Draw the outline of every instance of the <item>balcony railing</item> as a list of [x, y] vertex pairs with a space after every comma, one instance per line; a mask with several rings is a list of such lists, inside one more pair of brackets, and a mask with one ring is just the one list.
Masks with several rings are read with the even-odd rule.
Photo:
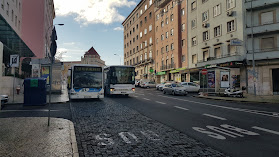
[[167, 3], [171, 1], [172, 0], [155, 0], [155, 6], [159, 8], [160, 8], [164, 7]]
[[168, 70], [176, 68], [175, 67], [175, 63], [171, 64], [165, 65], [162, 65], [160, 68], [160, 70]]
[[224, 54], [220, 56], [212, 57], [208, 57], [207, 60], [203, 59], [204, 60], [198, 60], [198, 63], [201, 63], [210, 61], [220, 59], [234, 56], [238, 56], [239, 54], [239, 52], [233, 52], [235, 53], [225, 54]]
[[[261, 53], [268, 52], [279, 51], [279, 47], [273, 47], [275, 48], [270, 48], [260, 49], [256, 49], [255, 48], [254, 53]], [[253, 53], [253, 50], [248, 50], [247, 53], [249, 54]]]

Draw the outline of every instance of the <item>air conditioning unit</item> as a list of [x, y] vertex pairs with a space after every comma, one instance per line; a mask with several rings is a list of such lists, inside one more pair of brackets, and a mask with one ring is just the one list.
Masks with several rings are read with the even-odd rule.
[[207, 23], [204, 23], [203, 22], [202, 27], [207, 28], [208, 26], [208, 24]]
[[233, 16], [233, 14], [234, 12], [230, 10], [230, 11], [227, 12], [227, 16]]

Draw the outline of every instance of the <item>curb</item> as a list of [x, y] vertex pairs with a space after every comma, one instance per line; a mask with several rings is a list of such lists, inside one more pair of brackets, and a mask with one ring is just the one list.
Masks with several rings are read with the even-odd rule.
[[70, 129], [71, 144], [72, 148], [72, 156], [75, 157], [79, 157], [78, 149], [77, 144], [75, 133], [74, 126], [73, 122], [69, 121]]
[[267, 102], [263, 101], [265, 102], [254, 101], [240, 100], [236, 100], [222, 99], [215, 98], [207, 97], [193, 96], [193, 97], [205, 99], [218, 100], [225, 101], [236, 102], [251, 103], [269, 103], [276, 104], [276, 103], [271, 102]]

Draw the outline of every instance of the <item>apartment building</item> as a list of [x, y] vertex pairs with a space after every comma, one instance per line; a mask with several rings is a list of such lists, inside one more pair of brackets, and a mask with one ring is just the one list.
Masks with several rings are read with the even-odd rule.
[[[279, 0], [270, 0], [266, 1], [260, 0], [245, 0], [246, 18], [246, 27], [245, 31], [247, 39], [247, 74], [248, 92], [252, 94], [255, 90], [257, 95], [279, 95], [279, 50], [278, 46], [279, 42]], [[253, 57], [255, 61], [255, 74], [253, 67]]]
[[22, 37], [25, 42], [35, 54], [37, 58], [43, 58], [47, 57], [50, 50], [49, 50], [51, 42], [50, 37], [52, 32], [53, 22], [55, 15], [54, 4], [53, 0], [24, 0], [22, 6]]
[[[245, 18], [244, 9], [244, 1], [232, 0], [188, 0], [188, 53], [190, 81], [196, 81], [201, 83], [201, 87], [209, 88], [209, 91], [216, 92], [222, 91], [226, 88], [231, 87], [239, 88], [246, 85], [246, 73], [245, 60], [246, 56], [244, 36], [244, 16]], [[208, 75], [206, 76], [201, 75], [200, 72], [204, 67], [208, 70]]]
[[1, 15], [18, 35], [21, 36], [21, 32], [22, 16], [22, 0], [1, 0], [0, 3], [1, 4], [0, 13]]
[[142, 0], [135, 8], [125, 20], [122, 24], [124, 28], [124, 65], [131, 65], [136, 67], [136, 72], [137, 74], [136, 79], [146, 79], [153, 80], [155, 79], [154, 60], [154, 53], [155, 47], [154, 40], [155, 36], [154, 31], [155, 20], [154, 11], [154, 2], [151, 0]]
[[176, 81], [180, 82], [186, 80], [185, 74], [186, 73], [182, 71], [188, 67], [187, 60], [188, 56], [187, 55], [187, 17], [186, 13], [187, 9], [187, 0], [179, 0], [175, 1], [169, 0], [155, 0], [156, 7], [155, 12], [156, 17], [155, 18], [155, 25], [156, 31], [155, 29], [156, 47], [156, 62], [155, 60], [156, 68], [156, 82], [172, 81]]

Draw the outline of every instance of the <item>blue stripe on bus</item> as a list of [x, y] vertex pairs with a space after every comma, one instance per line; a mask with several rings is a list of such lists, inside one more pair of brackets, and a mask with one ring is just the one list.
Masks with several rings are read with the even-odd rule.
[[[89, 91], [86, 92], [100, 92], [102, 88], [96, 89], [98, 88], [89, 88]], [[80, 89], [74, 89], [75, 92], [79, 92], [83, 89], [82, 88]]]

